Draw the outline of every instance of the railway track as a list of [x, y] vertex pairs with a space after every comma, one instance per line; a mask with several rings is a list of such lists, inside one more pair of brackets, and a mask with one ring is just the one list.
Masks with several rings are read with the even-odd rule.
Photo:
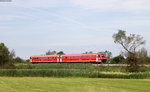
[[[113, 67], [118, 66], [129, 66], [126, 64], [92, 64], [95, 66], [113, 66], [111, 67], [115, 66]], [[150, 64], [141, 64], [140, 66], [150, 67]]]

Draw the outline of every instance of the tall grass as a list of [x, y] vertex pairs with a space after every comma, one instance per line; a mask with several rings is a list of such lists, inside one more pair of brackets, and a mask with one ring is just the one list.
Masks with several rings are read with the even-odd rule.
[[17, 64], [15, 65], [16, 69], [90, 69], [94, 68], [92, 64], [87, 64], [89, 63], [84, 64], [80, 63], [41, 63], [39, 64]]
[[80, 69], [70, 69], [72, 70], [66, 69], [2, 69], [4, 70], [0, 70], [0, 76], [6, 76], [21, 77], [26, 77], [24, 76], [29, 77], [79, 77], [94, 78], [122, 78], [129, 79], [133, 78], [137, 79], [146, 78], [150, 78], [150, 72], [136, 73], [128, 73], [112, 72], [102, 72], [98, 71], [84, 70], [81, 71]]
[[32, 64], [28, 63], [30, 64], [17, 64], [15, 65], [16, 69], [0, 69], [0, 76], [7, 76], [22, 77], [26, 76], [33, 77], [78, 77], [95, 78], [128, 78], [126, 79], [135, 78], [150, 78], [150, 73], [148, 70], [146, 73], [146, 71], [138, 73], [129, 73], [125, 72], [124, 68], [122, 67], [111, 67], [99, 66], [95, 66], [91, 64], [73, 63], [63, 63], [59, 64], [59, 63], [36, 64]]

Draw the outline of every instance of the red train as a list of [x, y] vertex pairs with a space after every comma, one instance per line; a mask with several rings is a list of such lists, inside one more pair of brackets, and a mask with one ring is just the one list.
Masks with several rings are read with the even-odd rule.
[[95, 54], [73, 54], [59, 55], [47, 55], [35, 56], [31, 56], [30, 58], [30, 62], [35, 63], [50, 63], [50, 62], [54, 63], [54, 62], [58, 63], [69, 62], [67, 63], [71, 62], [75, 63], [76, 62], [80, 63], [84, 62], [93, 63], [97, 63], [106, 62], [107, 60], [104, 54], [103, 56], [101, 53], [97, 53]]

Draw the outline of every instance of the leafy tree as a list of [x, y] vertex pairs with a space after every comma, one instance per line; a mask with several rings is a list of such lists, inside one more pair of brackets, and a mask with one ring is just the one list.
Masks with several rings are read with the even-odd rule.
[[112, 53], [111, 52], [106, 50], [107, 51], [102, 52], [98, 52], [98, 53], [102, 53], [101, 54], [106, 56], [107, 60], [110, 60], [112, 57]]
[[111, 62], [112, 63], [119, 64], [117, 63], [122, 63], [126, 60], [125, 59], [123, 56], [119, 55], [119, 56], [114, 57]]
[[56, 55], [62, 55], [66, 54], [62, 51], [60, 51], [56, 53], [58, 54]]
[[143, 62], [141, 57], [138, 56], [141, 55], [139, 50], [138, 52], [137, 49], [137, 48], [145, 44], [145, 40], [142, 39], [144, 38], [139, 35], [131, 34], [128, 36], [126, 35], [126, 31], [122, 30], [119, 30], [118, 33], [114, 34], [113, 37], [114, 41], [116, 44], [120, 44], [125, 50], [125, 55], [127, 58], [127, 64], [130, 66], [127, 66], [126, 70], [130, 72], [138, 72], [140, 68], [139, 64], [141, 64]]
[[46, 55], [56, 55], [58, 53], [55, 51], [51, 51], [49, 49], [46, 53]]
[[139, 62], [141, 63], [145, 63], [145, 61], [146, 61], [148, 57], [147, 50], [145, 48], [141, 48], [137, 53], [137, 57]]
[[6, 47], [4, 43], [0, 43], [0, 67], [3, 68], [12, 68], [13, 66], [13, 59], [15, 55], [15, 53], [13, 49], [11, 52], [10, 52], [7, 47]]
[[94, 52], [91, 51], [87, 52], [89, 51], [87, 51], [82, 54], [90, 54]]
[[150, 57], [147, 57], [146, 62], [149, 63], [150, 63]]
[[20, 63], [25, 61], [19, 57], [17, 57], [14, 59], [14, 62]]

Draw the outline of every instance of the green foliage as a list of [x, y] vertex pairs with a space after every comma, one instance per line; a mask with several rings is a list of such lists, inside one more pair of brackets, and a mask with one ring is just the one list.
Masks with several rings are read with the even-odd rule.
[[125, 58], [122, 56], [120, 55], [115, 57], [111, 60], [110, 64], [111, 63], [115, 64], [124, 63], [125, 62]]
[[112, 53], [111, 52], [106, 50], [107, 51], [101, 52], [97, 52], [100, 53], [108, 59], [106, 60], [110, 60], [111, 56], [112, 58]]
[[124, 68], [122, 67], [111, 67], [99, 66], [95, 66], [91, 64], [70, 64], [66, 63], [56, 64], [57, 63], [51, 64], [53, 63], [49, 64], [27, 64], [19, 63], [21, 64], [16, 64], [16, 69], [1, 69], [0, 72], [0, 76], [6, 76], [23, 77], [56, 77], [78, 77], [95, 78], [128, 78], [126, 79], [135, 78], [149, 78], [150, 76], [150, 72], [146, 71], [144, 71], [140, 73], [131, 73], [125, 72]]
[[114, 34], [113, 37], [114, 41], [116, 44], [120, 44], [125, 50], [125, 53], [124, 51], [126, 58], [127, 56], [127, 64], [130, 65], [126, 67], [126, 70], [130, 72], [138, 72], [140, 71], [140, 67], [139, 64], [143, 63], [147, 54], [147, 53], [146, 49], [143, 48], [138, 51], [136, 49], [142, 45], [146, 44], [145, 43], [145, 40], [142, 39], [144, 38], [139, 35], [131, 34], [128, 36], [126, 35], [126, 31], [120, 30], [119, 29], [118, 33]]
[[58, 53], [55, 51], [51, 51], [49, 49], [46, 53], [46, 55], [56, 55]]
[[25, 62], [24, 60], [19, 57], [15, 57], [17, 58], [14, 58], [14, 62], [16, 63], [20, 63]]
[[62, 55], [66, 54], [62, 51], [60, 51], [56, 53], [58, 54], [56, 55]]
[[10, 52], [7, 47], [6, 47], [4, 43], [0, 43], [0, 68], [13, 68], [13, 59], [15, 55], [15, 52], [13, 51]]
[[62, 51], [56, 52], [57, 51], [52, 51], [48, 50], [46, 53], [46, 55], [63, 55], [66, 54]]
[[87, 51], [82, 54], [90, 54], [94, 52], [91, 51]]
[[4, 69], [0, 70], [0, 76], [4, 76], [19, 77], [26, 77], [24, 76], [29, 77], [79, 77], [94, 78], [121, 78], [130, 79], [134, 78], [137, 79], [146, 78], [150, 78], [150, 72], [136, 73], [128, 73], [112, 72], [102, 72], [98, 71], [82, 70], [82, 71], [79, 69], [70, 69], [72, 70], [66, 69]]
[[146, 62], [149, 63], [150, 63], [150, 57], [147, 57]]
[[124, 67], [115, 66], [117, 67], [113, 66], [114, 67], [106, 66], [95, 66], [95, 68], [94, 66], [95, 70], [103, 72], [125, 72], [125, 71]]
[[89, 64], [75, 63], [50, 63], [46, 64], [48, 63], [44, 64], [46, 63], [36, 64], [32, 64], [29, 63], [25, 64], [17, 64], [15, 65], [16, 69], [92, 69], [93, 67], [93, 65]]

